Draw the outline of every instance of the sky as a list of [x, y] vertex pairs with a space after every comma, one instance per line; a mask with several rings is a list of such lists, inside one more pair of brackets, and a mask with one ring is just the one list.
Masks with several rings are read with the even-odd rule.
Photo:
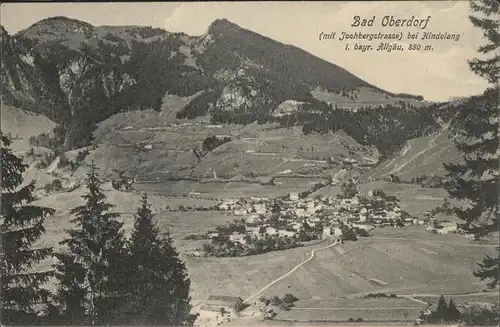
[[[342, 67], [371, 84], [391, 92], [423, 95], [425, 99], [432, 101], [445, 101], [451, 98], [479, 94], [487, 87], [487, 82], [470, 72], [467, 61], [477, 56], [476, 50], [483, 42], [481, 32], [468, 21], [469, 9], [467, 1], [437, 1], [309, 2], [179, 2], [161, 3], [157, 2], [131, 3], [5, 3], [1, 5], [0, 16], [1, 23], [9, 33], [13, 34], [45, 18], [56, 16], [64, 16], [88, 22], [94, 26], [107, 25], [143, 25], [163, 28], [172, 32], [182, 32], [195, 36], [205, 34], [208, 27], [214, 20], [224, 18], [240, 26], [281, 42], [299, 47], [318, 57]], [[383, 33], [403, 33], [404, 37], [401, 43], [405, 51], [353, 51], [354, 43], [376, 46], [382, 41], [349, 41], [350, 50], [345, 50], [346, 42], [337, 39], [342, 32]], [[382, 27], [381, 18], [392, 15], [396, 19], [425, 19], [432, 16], [424, 29], [413, 27]], [[460, 34], [460, 39], [456, 41], [451, 40], [413, 41], [405, 39], [410, 32], [419, 32], [421, 36], [424, 32]], [[372, 27], [351, 27], [354, 16], [368, 19], [376, 16]], [[337, 34], [335, 40], [319, 40], [320, 32]], [[408, 45], [419, 42], [422, 47], [420, 51], [408, 51]], [[433, 50], [423, 51], [426, 44], [432, 45]]]

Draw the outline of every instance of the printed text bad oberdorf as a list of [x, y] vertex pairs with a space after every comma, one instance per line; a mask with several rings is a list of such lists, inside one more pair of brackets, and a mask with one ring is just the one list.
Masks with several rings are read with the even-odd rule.
[[[380, 21], [380, 25], [384, 27], [414, 27], [418, 28], [425, 29], [430, 21], [431, 16], [427, 16], [427, 18], [422, 19], [416, 18], [414, 15], [410, 18], [397, 18], [391, 15], [389, 16], [384, 16]], [[376, 16], [372, 16], [371, 18], [362, 18], [359, 16], [353, 16], [353, 22], [350, 27], [372, 27], [376, 19]]]

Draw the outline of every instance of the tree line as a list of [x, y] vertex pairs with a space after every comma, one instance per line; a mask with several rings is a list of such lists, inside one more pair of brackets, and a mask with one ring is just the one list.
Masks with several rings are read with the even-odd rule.
[[[191, 307], [189, 294], [190, 283], [185, 264], [180, 260], [169, 233], [161, 234], [145, 194], [142, 198], [141, 203], [134, 216], [134, 224], [130, 237], [125, 236], [123, 225], [103, 191], [97, 168], [93, 163], [86, 179], [87, 192], [83, 196], [84, 204], [71, 210], [71, 227], [67, 232], [67, 238], [60, 242], [58, 250], [40, 245], [45, 232], [44, 223], [45, 218], [55, 214], [55, 209], [33, 205], [35, 182], [23, 185], [23, 175], [27, 166], [11, 152], [9, 139], [2, 135], [1, 165], [1, 237], [2, 243], [0, 276], [1, 280], [2, 325], [191, 325], [195, 317], [190, 314]], [[40, 271], [37, 265], [48, 260], [55, 262], [50, 268]], [[50, 292], [47, 288], [47, 282], [55, 283], [55, 290]]]

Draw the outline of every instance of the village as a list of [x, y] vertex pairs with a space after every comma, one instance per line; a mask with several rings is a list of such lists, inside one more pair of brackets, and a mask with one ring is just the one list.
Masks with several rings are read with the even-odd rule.
[[186, 239], [211, 240], [211, 243], [203, 244], [202, 248], [189, 253], [194, 256], [243, 256], [250, 255], [302, 246], [311, 242], [332, 238], [342, 241], [357, 240], [358, 236], [365, 237], [369, 236], [369, 232], [376, 227], [382, 227], [427, 226], [427, 231], [439, 233], [456, 232], [456, 224], [440, 226], [434, 222], [432, 213], [427, 213], [421, 217], [413, 217], [401, 209], [397, 197], [386, 195], [383, 191], [377, 190], [369, 191], [367, 196], [359, 194], [357, 186], [351, 180], [343, 185], [344, 191], [336, 197], [330, 197], [319, 195], [312, 198], [303, 198], [297, 193], [290, 193], [284, 197], [272, 198], [254, 198], [226, 200], [218, 205], [218, 209], [236, 217], [233, 221], [201, 235], [189, 235]]

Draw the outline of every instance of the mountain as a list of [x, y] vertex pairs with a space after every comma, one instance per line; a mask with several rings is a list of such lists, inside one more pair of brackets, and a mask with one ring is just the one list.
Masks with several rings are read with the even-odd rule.
[[89, 136], [97, 123], [118, 112], [152, 108], [160, 110], [165, 94], [184, 96], [200, 95], [177, 114], [177, 118], [192, 118], [209, 114], [219, 117], [227, 113], [251, 123], [256, 117], [270, 115], [283, 101], [292, 100], [306, 102], [315, 99], [310, 91], [337, 92], [359, 88], [368, 88], [387, 97], [392, 95], [373, 86], [340, 67], [318, 58], [294, 46], [286, 45], [240, 27], [224, 19], [213, 22], [209, 27], [207, 33], [199, 37], [192, 37], [182, 33], [170, 33], [162, 29], [136, 26], [93, 26], [88, 23], [64, 17], [51, 17], [43, 20], [11, 36], [1, 27], [2, 62], [2, 99], [7, 104], [47, 115], [51, 119], [66, 127], [66, 148], [73, 148], [90, 143]]

